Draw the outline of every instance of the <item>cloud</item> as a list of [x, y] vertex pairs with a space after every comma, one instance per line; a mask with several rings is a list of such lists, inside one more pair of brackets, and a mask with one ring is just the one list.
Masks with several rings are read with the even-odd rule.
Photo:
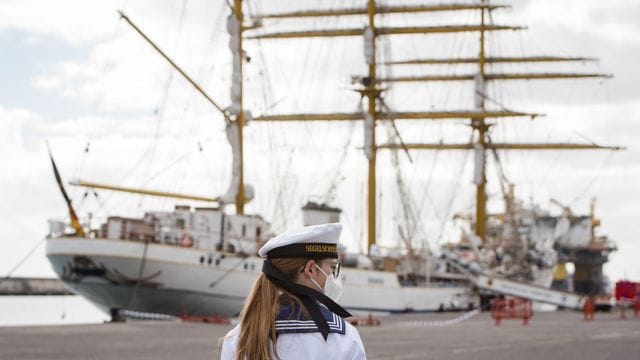
[[[9, 268], [15, 265], [20, 255], [26, 253], [27, 249], [34, 244], [46, 234], [46, 223], [41, 221], [47, 217], [47, 213], [56, 207], [56, 198], [49, 195], [54, 194], [52, 182], [42, 181], [46, 178], [53, 179], [51, 174], [45, 174], [47, 158], [44, 149], [44, 143], [30, 144], [25, 140], [25, 133], [34, 125], [42, 120], [41, 116], [31, 111], [23, 109], [11, 109], [0, 106], [0, 116], [3, 120], [0, 124], [0, 131], [3, 135], [3, 140], [0, 144], [0, 161], [3, 165], [0, 169], [0, 186], [3, 206], [0, 206], [0, 233], [2, 237], [0, 241], [0, 247], [8, 251], [0, 251], [0, 263], [4, 264], [0, 272], [9, 271]], [[45, 271], [48, 267], [41, 264], [40, 269]], [[60, 200], [57, 205], [63, 205]]]
[[[595, 0], [586, 1], [582, 0], [558, 1], [549, 0], [523, 1], [519, 4], [514, 5], [523, 7], [517, 16], [524, 20], [532, 28], [538, 26], [562, 28], [601, 40], [599, 41], [622, 43], [627, 44], [640, 42], [635, 35], [640, 29], [637, 19], [640, 14], [640, 4], [622, 0], [616, 0], [605, 3]], [[571, 14], [571, 16], [560, 16], [564, 14]]]
[[[158, 103], [167, 84], [170, 74], [174, 74], [174, 82], [185, 82], [134, 30], [117, 17], [116, 8], [122, 4], [118, 1], [89, 2], [69, 0], [53, 3], [25, 0], [0, 2], [0, 31], [18, 30], [26, 33], [25, 41], [34, 46], [48, 38], [59, 39], [73, 46], [86, 48], [86, 59], [60, 62], [54, 66], [54, 71], [40, 74], [30, 81], [34, 88], [68, 99], [88, 104], [98, 103], [107, 111], [125, 111], [150, 109]], [[214, 9], [203, 7], [203, 3], [196, 3], [191, 7], [203, 12], [185, 12], [185, 23], [175, 16], [176, 12], [167, 13], [157, 9], [157, 4], [130, 3], [125, 10], [144, 31], [181, 66], [206, 88], [214, 80], [214, 84], [208, 91], [223, 104], [227, 103], [228, 81], [222, 87], [216, 79], [212, 79], [209, 71], [202, 66], [206, 55], [210, 66], [222, 66], [229, 63], [224, 18], [219, 16], [215, 23], [211, 22], [211, 12], [227, 6], [222, 2], [214, 4]], [[172, 6], [163, 6], [180, 11], [179, 4], [174, 2]], [[193, 90], [188, 86], [188, 91], [193, 95]]]
[[64, 0], [53, 2], [33, 0], [8, 0], [0, 3], [0, 30], [21, 30], [33, 34], [44, 36], [58, 37], [75, 46], [81, 46], [106, 36], [113, 27], [115, 14], [113, 9], [117, 1], [98, 1]]

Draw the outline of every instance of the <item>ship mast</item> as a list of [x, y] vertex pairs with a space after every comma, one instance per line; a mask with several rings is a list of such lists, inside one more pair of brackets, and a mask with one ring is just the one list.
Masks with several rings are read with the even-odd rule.
[[[488, 131], [492, 125], [486, 122], [487, 117], [485, 106], [487, 96], [486, 81], [503, 80], [529, 80], [578, 78], [610, 78], [608, 74], [577, 73], [486, 73], [486, 63], [556, 62], [593, 61], [593, 58], [575, 57], [537, 56], [531, 57], [486, 57], [486, 17], [493, 8], [488, 7], [480, 8], [479, 50], [477, 59], [470, 58], [456, 59], [418, 59], [403, 61], [390, 62], [391, 65], [437, 64], [451, 64], [478, 63], [478, 71], [477, 75], [446, 75], [403, 77], [383, 79], [390, 82], [460, 81], [474, 80], [475, 109], [480, 116], [471, 116], [471, 126], [477, 134], [476, 142], [472, 144], [407, 144], [381, 145], [380, 148], [405, 149], [431, 149], [436, 150], [473, 149], [475, 153], [474, 183], [476, 187], [475, 233], [482, 241], [486, 241], [487, 202], [486, 185], [486, 155], [488, 149], [516, 150], [577, 150], [596, 149], [619, 150], [624, 149], [616, 146], [602, 146], [594, 144], [546, 143], [542, 144], [492, 143], [488, 145]], [[482, 4], [489, 5], [488, 0], [482, 0]]]
[[206, 93], [204, 89], [179, 66], [128, 17], [122, 11], [118, 11], [121, 17], [149, 44], [220, 113], [224, 116], [226, 123], [226, 129], [227, 137], [232, 148], [233, 157], [232, 166], [232, 178], [230, 187], [224, 195], [216, 197], [209, 197], [196, 195], [175, 193], [146, 189], [119, 186], [79, 180], [70, 183], [71, 185], [91, 188], [161, 197], [176, 198], [188, 200], [210, 202], [217, 202], [221, 208], [230, 203], [234, 203], [236, 208], [236, 214], [244, 214], [244, 205], [252, 199], [253, 193], [251, 186], [245, 187], [244, 178], [243, 129], [249, 115], [244, 111], [243, 102], [243, 82], [242, 67], [244, 59], [243, 52], [243, 38], [242, 34], [245, 29], [243, 23], [242, 0], [235, 0], [231, 15], [227, 18], [227, 28], [230, 34], [230, 46], [233, 57], [233, 68], [231, 90], [231, 105], [224, 109]]
[[[486, 132], [488, 128], [483, 117], [478, 117], [471, 120], [473, 129], [478, 132], [478, 136], [476, 146], [476, 154], [475, 161], [476, 171], [474, 175], [474, 182], [476, 186], [476, 220], [475, 233], [480, 239], [484, 240], [486, 231], [486, 178], [485, 174], [486, 162], [485, 158], [486, 152]], [[485, 32], [481, 29], [479, 38], [480, 43], [479, 50], [479, 73], [475, 82], [475, 103], [476, 109], [483, 111], [485, 108], [485, 96], [486, 92], [485, 79]], [[483, 8], [481, 11], [481, 25], [485, 24], [485, 12]], [[485, 4], [486, 0], [481, 1]]]
[[[368, 250], [376, 241], [376, 152], [384, 149], [475, 150], [476, 166], [474, 181], [476, 188], [476, 215], [475, 234], [486, 241], [486, 152], [490, 149], [519, 150], [568, 150], [597, 149], [620, 150], [620, 147], [591, 144], [559, 143], [495, 143], [489, 141], [489, 130], [492, 125], [486, 119], [503, 118], [534, 118], [542, 115], [503, 109], [486, 109], [487, 90], [486, 83], [490, 81], [584, 78], [607, 78], [611, 75], [595, 73], [499, 73], [486, 71], [486, 64], [590, 61], [594, 59], [581, 57], [533, 56], [523, 57], [491, 57], [486, 55], [486, 36], [489, 31], [519, 30], [523, 27], [488, 24], [487, 16], [491, 11], [509, 6], [491, 4], [486, 0], [473, 4], [450, 4], [411, 6], [376, 6], [375, 0], [369, 0], [366, 8], [351, 8], [335, 10], [312, 10], [275, 14], [261, 15], [259, 19], [278, 19], [312, 17], [368, 15], [368, 25], [364, 28], [351, 28], [261, 33], [248, 36], [247, 39], [278, 39], [357, 36], [363, 36], [365, 44], [365, 57], [368, 67], [368, 74], [360, 78], [362, 97], [367, 97], [368, 109], [363, 113], [337, 113], [317, 114], [311, 113], [266, 115], [254, 117], [253, 121], [345, 121], [364, 120], [365, 137], [364, 150], [368, 161], [367, 222], [367, 235]], [[378, 77], [376, 71], [375, 41], [377, 36], [408, 34], [442, 34], [460, 32], [479, 32], [478, 58], [428, 59], [418, 59], [386, 62], [390, 65], [436, 64], [478, 64], [478, 72], [474, 74], [431, 75], [392, 77]], [[389, 110], [380, 103], [380, 95], [383, 90], [378, 84], [401, 82], [441, 82], [474, 80], [475, 99], [474, 110], [460, 110], [409, 112], [397, 112]], [[473, 131], [477, 132], [474, 143], [450, 144], [409, 144], [401, 143], [377, 144], [375, 133], [376, 120], [429, 120], [470, 119]], [[411, 13], [461, 10], [480, 10], [480, 23], [475, 25], [417, 26], [408, 27], [375, 27], [375, 15], [390, 13]]]
[[376, 162], [377, 154], [375, 130], [377, 117], [376, 106], [378, 96], [381, 90], [377, 88], [376, 63], [376, 42], [375, 19], [376, 10], [375, 5], [375, 0], [369, 0], [368, 5], [368, 9], [369, 27], [364, 31], [365, 51], [365, 55], [368, 66], [368, 81], [362, 81], [366, 88], [363, 93], [367, 96], [368, 102], [368, 112], [365, 116], [365, 140], [365, 154], [368, 160], [368, 222], [367, 230], [368, 237], [367, 248], [368, 252], [376, 242]]
[[[233, 56], [232, 96], [232, 106], [237, 103], [237, 113], [233, 113], [236, 109], [232, 108], [232, 117], [231, 121], [235, 123], [237, 130], [239, 158], [239, 164], [237, 164], [238, 178], [237, 192], [235, 198], [236, 214], [244, 214], [244, 206], [246, 202], [246, 197], [244, 183], [244, 172], [243, 133], [245, 121], [243, 94], [243, 32], [244, 28], [243, 24], [244, 16], [242, 8], [242, 0], [234, 0], [234, 7], [231, 16], [235, 18], [237, 26], [237, 36], [232, 36], [232, 41], [235, 40], [235, 44], [231, 43]], [[236, 48], [233, 48], [234, 44]]]
[[[230, 187], [224, 195], [213, 199], [223, 206], [230, 203], [234, 203], [236, 208], [236, 214], [244, 215], [244, 205], [250, 200], [251, 196], [247, 196], [247, 189], [244, 183], [244, 149], [243, 138], [244, 126], [247, 120], [247, 114], [244, 110], [242, 65], [244, 60], [244, 54], [242, 46], [243, 39], [242, 35], [245, 28], [243, 24], [244, 18], [242, 10], [242, 0], [234, 0], [234, 5], [227, 20], [227, 27], [230, 37], [229, 45], [232, 54], [231, 103], [226, 109], [222, 109], [203, 89], [176, 64], [136, 26], [121, 11], [120, 15], [157, 51], [219, 111], [223, 114], [227, 124], [226, 131], [233, 155], [232, 164], [232, 177]], [[167, 196], [154, 191], [137, 189], [131, 192], [144, 193], [148, 195]], [[183, 195], [179, 194], [182, 198], [189, 199], [190, 195]], [[132, 189], [121, 189], [117, 191], [127, 191]], [[175, 194], [169, 194], [169, 197], [176, 197]]]
[[321, 37], [363, 36], [365, 45], [365, 58], [368, 68], [368, 74], [360, 79], [362, 87], [359, 91], [363, 97], [367, 98], [367, 111], [363, 113], [313, 114], [292, 114], [257, 116], [253, 121], [343, 121], [364, 120], [365, 137], [364, 150], [368, 162], [367, 199], [367, 250], [376, 242], [377, 236], [376, 215], [377, 211], [376, 198], [376, 160], [379, 147], [376, 142], [376, 122], [380, 119], [458, 119], [485, 115], [499, 117], [534, 117], [540, 115], [505, 111], [493, 111], [486, 114], [483, 108], [471, 110], [452, 111], [408, 112], [379, 112], [378, 107], [382, 90], [378, 85], [387, 79], [377, 78], [376, 59], [376, 37], [382, 35], [419, 34], [448, 33], [485, 31], [520, 30], [520, 27], [489, 25], [482, 24], [478, 25], [391, 27], [377, 28], [375, 24], [375, 14], [473, 10], [484, 9], [490, 10], [507, 7], [503, 5], [495, 5], [483, 3], [471, 4], [447, 4], [416, 6], [376, 6], [375, 0], [369, 0], [366, 8], [331, 10], [325, 11], [321, 10], [299, 11], [287, 13], [263, 15], [259, 19], [339, 16], [368, 15], [368, 27], [349, 29], [300, 31], [260, 34], [248, 36], [248, 39], [279, 39]]

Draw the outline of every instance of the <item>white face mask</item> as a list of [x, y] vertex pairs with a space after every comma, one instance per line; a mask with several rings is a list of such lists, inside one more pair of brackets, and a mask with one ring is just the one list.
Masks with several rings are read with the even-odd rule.
[[326, 273], [316, 264], [315, 265], [321, 273], [325, 275], [326, 279], [324, 288], [320, 287], [320, 286], [314, 279], [310, 279], [317, 287], [321, 289], [323, 293], [334, 301], [338, 300], [342, 294], [343, 289], [340, 277], [336, 278], [332, 275], [331, 277]]

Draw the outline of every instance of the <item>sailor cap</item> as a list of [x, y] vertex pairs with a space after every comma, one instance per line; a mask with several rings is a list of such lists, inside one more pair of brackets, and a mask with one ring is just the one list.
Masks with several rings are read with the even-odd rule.
[[338, 258], [338, 248], [337, 244], [339, 239], [342, 227], [340, 223], [328, 223], [326, 224], [308, 226], [301, 228], [288, 231], [271, 239], [259, 249], [258, 253], [261, 257], [274, 258], [284, 258], [299, 257], [316, 259], [327, 258]]

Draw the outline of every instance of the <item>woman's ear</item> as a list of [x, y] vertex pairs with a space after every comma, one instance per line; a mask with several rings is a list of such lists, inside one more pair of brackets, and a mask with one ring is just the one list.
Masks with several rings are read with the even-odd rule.
[[314, 273], [315, 269], [315, 262], [312, 260], [308, 260], [305, 265], [304, 270], [303, 272], [310, 277], [312, 277]]

